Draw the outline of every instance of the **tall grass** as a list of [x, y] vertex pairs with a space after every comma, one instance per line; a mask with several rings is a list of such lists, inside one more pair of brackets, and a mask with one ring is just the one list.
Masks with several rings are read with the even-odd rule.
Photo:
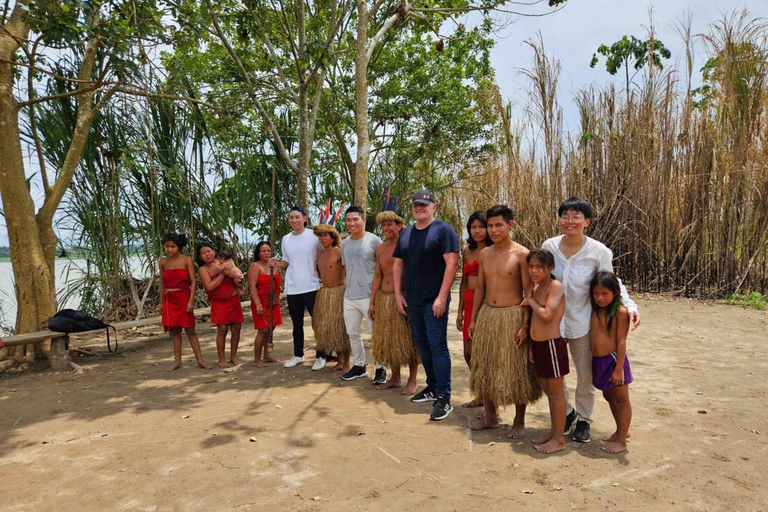
[[693, 39], [685, 26], [681, 32], [688, 47], [695, 42], [705, 45], [709, 60], [706, 87], [692, 92], [689, 79], [695, 69], [671, 69], [646, 75], [628, 99], [612, 86], [587, 88], [574, 95], [581, 121], [577, 131], [566, 133], [562, 128], [562, 112], [556, 100], [560, 64], [547, 55], [542, 42], [531, 43], [534, 64], [524, 72], [531, 92], [526, 123], [515, 123], [502, 117], [500, 138], [507, 148], [505, 157], [486, 166], [464, 182], [459, 204], [465, 211], [499, 202], [510, 202], [518, 212], [517, 236], [526, 246], [538, 246], [547, 238], [560, 233], [555, 214], [558, 203], [573, 194], [591, 201], [597, 215], [588, 233], [613, 249], [619, 275], [640, 290], [673, 291], [687, 295], [718, 296], [743, 289], [765, 292], [768, 287], [768, 108], [768, 26], [744, 12], [732, 12], [711, 25], [708, 32]]

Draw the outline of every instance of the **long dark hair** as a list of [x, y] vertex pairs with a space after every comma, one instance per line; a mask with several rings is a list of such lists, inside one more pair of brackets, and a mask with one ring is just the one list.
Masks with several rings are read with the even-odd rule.
[[205, 242], [201, 242], [196, 245], [195, 250], [196, 261], [198, 268], [203, 266], [207, 263], [200, 258], [200, 252], [203, 248], [207, 247], [216, 252], [216, 251], [212, 244]]
[[163, 235], [161, 239], [161, 245], [165, 245], [166, 242], [170, 241], [177, 245], [180, 252], [187, 244], [187, 240], [186, 235], [174, 232], [170, 232]]
[[265, 245], [269, 246], [272, 250], [272, 246], [269, 241], [264, 240], [259, 242], [256, 246], [254, 250], [253, 257], [253, 261], [261, 261], [260, 258], [260, 249]]
[[485, 211], [479, 210], [472, 213], [469, 218], [467, 222], [466, 227], [468, 235], [467, 242], [470, 249], [473, 250], [477, 249], [478, 245], [471, 235], [471, 228], [472, 224], [476, 221], [480, 221], [483, 226], [486, 227], [486, 234], [485, 243], [487, 247], [494, 244], [487, 232], [487, 220]]
[[592, 310], [596, 312], [602, 309], [595, 301], [593, 295], [593, 291], [596, 286], [602, 286], [606, 288], [614, 294], [614, 299], [611, 304], [607, 307], [607, 328], [610, 333], [613, 319], [621, 304], [621, 290], [619, 281], [617, 277], [613, 272], [605, 271], [600, 271], [595, 274], [590, 283], [590, 298]]

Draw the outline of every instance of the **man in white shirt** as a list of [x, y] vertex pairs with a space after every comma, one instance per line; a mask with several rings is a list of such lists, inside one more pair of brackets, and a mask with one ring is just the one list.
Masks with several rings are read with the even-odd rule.
[[[281, 243], [282, 261], [272, 260], [274, 265], [282, 269], [287, 269], [284, 290], [287, 296], [288, 307], [293, 326], [294, 356], [283, 365], [287, 368], [292, 368], [304, 362], [304, 313], [306, 309], [312, 317], [316, 293], [320, 286], [317, 268], [317, 257], [318, 251], [321, 247], [317, 238], [311, 230], [306, 229], [307, 217], [305, 210], [300, 206], [295, 206], [290, 209], [288, 221], [293, 231], [284, 236]], [[317, 351], [315, 363], [312, 370], [320, 370], [325, 366], [326, 356], [323, 351]]]
[[[592, 384], [592, 356], [589, 333], [590, 329], [591, 306], [589, 292], [590, 281], [598, 271], [613, 271], [611, 251], [605, 245], [585, 235], [584, 231], [590, 224], [593, 216], [591, 206], [583, 199], [572, 197], [562, 203], [558, 210], [559, 222], [563, 235], [547, 239], [541, 247], [552, 252], [555, 257], [555, 269], [553, 274], [563, 285], [565, 297], [565, 312], [561, 325], [561, 335], [567, 339], [576, 372], [577, 382], [575, 393], [575, 408], [571, 403], [565, 381], [565, 396], [568, 413], [565, 426], [565, 435], [573, 434], [574, 441], [585, 443], [590, 441], [590, 425], [593, 420], [596, 392]], [[629, 298], [625, 286], [621, 284], [622, 303], [629, 311], [633, 330], [640, 325], [640, 315], [637, 305]]]
[[[344, 296], [344, 316], [346, 328], [350, 340], [353, 362], [352, 368], [340, 378], [347, 381], [367, 376], [365, 349], [361, 335], [363, 319], [367, 319], [376, 264], [376, 250], [382, 243], [380, 238], [365, 230], [365, 213], [360, 206], [350, 206], [345, 213], [345, 222], [350, 235], [341, 242], [342, 262], [345, 268], [347, 285]], [[382, 365], [377, 364], [373, 384], [383, 384], [386, 380], [386, 371]], [[372, 321], [368, 319], [369, 329], [372, 330], [370, 326]]]

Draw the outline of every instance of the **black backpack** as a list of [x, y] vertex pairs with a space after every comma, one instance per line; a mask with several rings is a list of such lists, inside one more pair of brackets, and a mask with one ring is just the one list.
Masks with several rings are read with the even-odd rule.
[[[111, 352], [117, 352], [118, 345], [115, 327], [105, 323], [78, 310], [68, 309], [63, 309], [55, 314], [47, 320], [47, 325], [50, 330], [59, 332], [70, 333], [82, 332], [102, 329], [106, 329], [108, 349]], [[111, 349], [110, 336], [110, 328], [114, 330], [115, 334], [115, 349]], [[66, 349], [68, 349], [68, 340]]]

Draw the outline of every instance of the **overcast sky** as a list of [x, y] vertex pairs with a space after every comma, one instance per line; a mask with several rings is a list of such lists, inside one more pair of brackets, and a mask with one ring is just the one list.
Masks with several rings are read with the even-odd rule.
[[[680, 62], [684, 54], [684, 45], [674, 26], [690, 12], [692, 19], [692, 32], [696, 34], [706, 32], [710, 23], [721, 18], [725, 12], [746, 8], [755, 16], [768, 18], [768, 0], [666, 0], [653, 2], [641, 0], [570, 0], [561, 11], [548, 16], [537, 18], [528, 17], [519, 19], [503, 31], [492, 55], [492, 62], [496, 70], [498, 83], [505, 97], [515, 105], [515, 115], [520, 115], [526, 93], [525, 82], [520, 75], [520, 69], [530, 66], [532, 51], [523, 41], [537, 38], [537, 32], [541, 33], [549, 55], [561, 59], [563, 72], [560, 82], [560, 100], [567, 129], [575, 129], [577, 120], [572, 100], [574, 93], [592, 83], [603, 85], [614, 79], [606, 73], [602, 64], [594, 69], [589, 68], [590, 58], [601, 43], [611, 44], [626, 34], [644, 38], [650, 25], [649, 8], [653, 8], [656, 35], [672, 52], [671, 62]], [[694, 78], [700, 77], [699, 70], [706, 60], [703, 43], [698, 42]], [[0, 245], [8, 245], [4, 219], [0, 218]]]
[[[536, 18], [520, 18], [499, 38], [492, 55], [492, 62], [497, 74], [497, 81], [507, 100], [519, 107], [526, 96], [526, 83], [518, 71], [531, 65], [532, 51], [524, 42], [538, 37], [540, 31], [549, 56], [558, 58], [562, 64], [562, 75], [560, 81], [560, 103], [564, 110], [566, 129], [576, 129], [577, 116], [572, 100], [574, 92], [593, 84], [603, 85], [614, 79], [605, 70], [603, 59], [593, 70], [589, 63], [598, 46], [604, 43], [609, 45], [619, 40], [624, 34], [646, 39], [650, 25], [649, 8], [653, 10], [655, 34], [672, 53], [670, 64], [680, 63], [679, 69], [684, 70], [685, 45], [675, 28], [690, 12], [692, 20], [692, 34], [706, 33], [711, 22], [721, 19], [725, 13], [746, 8], [754, 16], [768, 18], [768, 0], [569, 0], [565, 7], [552, 15]], [[694, 80], [700, 79], [700, 70], [707, 58], [703, 42], [695, 41]], [[615, 78], [623, 88], [624, 75]]]

